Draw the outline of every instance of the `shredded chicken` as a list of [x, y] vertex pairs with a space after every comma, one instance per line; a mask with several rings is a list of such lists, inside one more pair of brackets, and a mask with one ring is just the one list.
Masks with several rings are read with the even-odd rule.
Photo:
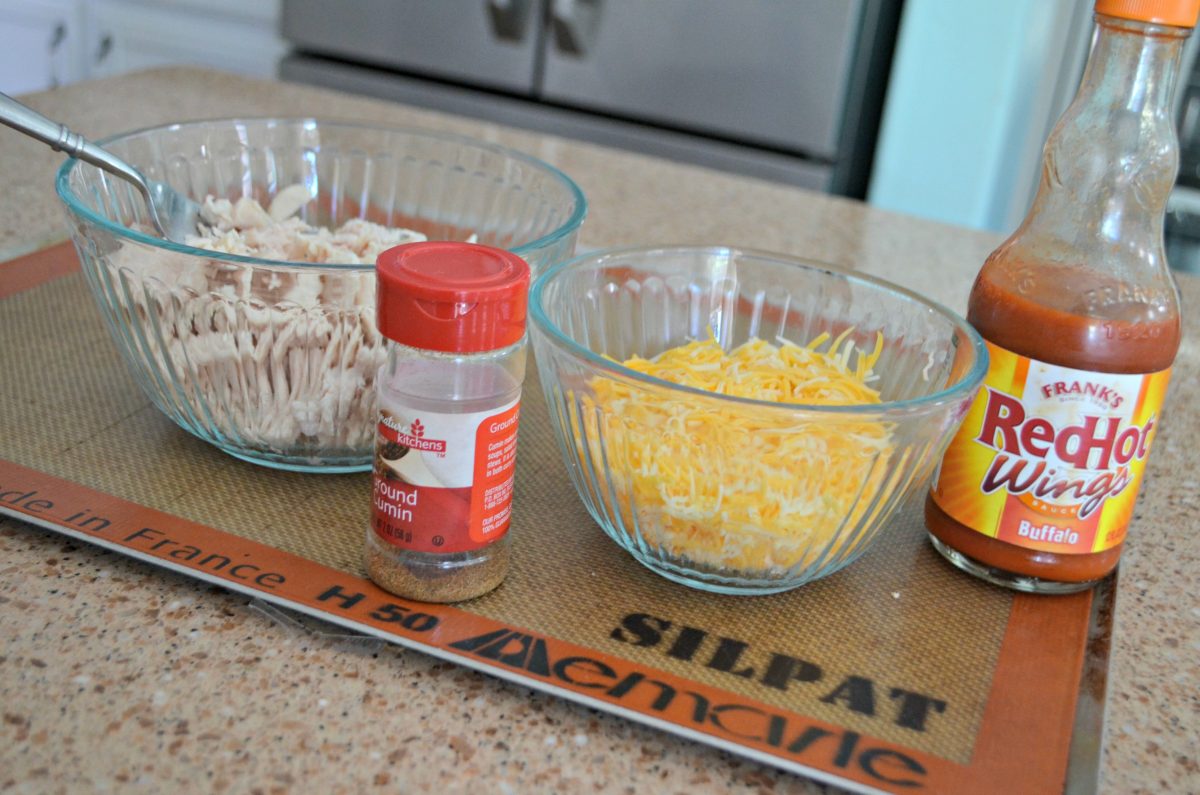
[[361, 219], [350, 219], [335, 230], [310, 225], [294, 215], [304, 205], [297, 205], [289, 194], [294, 189], [306, 190], [301, 184], [284, 189], [273, 199], [269, 211], [253, 198], [243, 197], [234, 202], [207, 196], [201, 209], [202, 226], [198, 233], [187, 238], [188, 245], [226, 253], [289, 262], [344, 264], [373, 264], [380, 253], [396, 245], [425, 240], [426, 236], [413, 230], [387, 227]]
[[306, 187], [298, 185], [280, 190], [268, 209], [249, 197], [234, 202], [209, 196], [203, 202], [201, 228], [186, 242], [202, 249], [283, 261], [279, 266], [250, 266], [127, 243], [107, 258], [116, 280], [121, 321], [149, 344], [133, 345], [154, 371], [174, 375], [165, 380], [151, 375], [143, 381], [157, 388], [168, 409], [210, 435], [214, 432], [237, 448], [317, 458], [327, 455], [370, 458], [373, 441], [373, 380], [385, 353], [374, 319], [374, 274], [368, 270], [316, 272], [287, 262], [371, 264], [388, 247], [426, 239], [421, 233], [353, 218], [334, 230], [310, 225], [294, 215], [311, 200]]

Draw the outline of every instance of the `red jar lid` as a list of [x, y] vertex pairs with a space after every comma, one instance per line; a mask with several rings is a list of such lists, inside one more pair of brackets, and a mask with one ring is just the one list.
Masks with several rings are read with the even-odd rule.
[[376, 262], [377, 288], [376, 292], [377, 326], [385, 338], [411, 347], [448, 352], [468, 353], [499, 349], [517, 343], [524, 335], [530, 268], [524, 260], [508, 251], [482, 245], [454, 242], [417, 242], [394, 247], [380, 254]]

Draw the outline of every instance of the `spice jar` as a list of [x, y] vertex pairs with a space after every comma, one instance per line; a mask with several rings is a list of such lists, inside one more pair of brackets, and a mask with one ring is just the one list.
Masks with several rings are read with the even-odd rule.
[[387, 344], [387, 358], [376, 379], [378, 417], [371, 518], [364, 559], [370, 579], [393, 594], [421, 601], [452, 602], [473, 598], [496, 588], [506, 576], [520, 397], [526, 357], [525, 330], [529, 267], [520, 257], [499, 249], [466, 243], [418, 242], [387, 250], [377, 258], [377, 325]]
[[1117, 566], [1152, 442], [1157, 433], [1170, 370], [1180, 342], [1179, 301], [1163, 250], [1164, 212], [1178, 166], [1178, 146], [1172, 116], [1172, 94], [1184, 45], [1200, 9], [1200, 0], [1096, 0], [1097, 32], [1079, 92], [1047, 140], [1040, 188], [1024, 223], [987, 259], [976, 279], [968, 305], [968, 318], [989, 344], [990, 366], [984, 387], [945, 454], [925, 511], [933, 545], [956, 566], [991, 582], [1034, 593], [1065, 593], [1089, 588]]

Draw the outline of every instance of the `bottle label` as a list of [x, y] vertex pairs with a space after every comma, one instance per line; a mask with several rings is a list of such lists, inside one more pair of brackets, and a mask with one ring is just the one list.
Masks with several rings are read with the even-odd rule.
[[434, 553], [462, 552], [482, 548], [506, 534], [510, 523], [519, 412], [519, 399], [496, 411], [455, 414], [413, 411], [392, 407], [379, 412], [374, 474], [371, 527], [380, 539], [402, 549]]
[[1025, 548], [1059, 554], [1089, 554], [1114, 548], [1124, 540], [1169, 380], [1170, 369], [1148, 375], [1095, 373], [1053, 365], [1019, 355], [989, 342], [990, 368], [983, 387], [942, 460], [932, 493], [933, 500], [949, 516], [984, 535]]

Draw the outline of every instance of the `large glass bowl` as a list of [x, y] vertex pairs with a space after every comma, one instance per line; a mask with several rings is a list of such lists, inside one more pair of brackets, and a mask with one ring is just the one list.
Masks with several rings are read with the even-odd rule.
[[[960, 316], [909, 291], [874, 278], [784, 256], [735, 249], [690, 247], [631, 249], [593, 253], [549, 268], [531, 289], [532, 339], [553, 427], [573, 484], [590, 514], [619, 546], [656, 573], [693, 587], [723, 593], [755, 594], [788, 590], [834, 572], [858, 558], [885, 527], [898, 506], [923, 489], [952, 434], [962, 420], [986, 372], [987, 354], [981, 338]], [[835, 336], [847, 332], [857, 349], [873, 351], [882, 332], [883, 351], [874, 369], [882, 404], [853, 406], [790, 405], [726, 396], [669, 383], [619, 364], [635, 355], [649, 359], [670, 348], [712, 335], [727, 351], [754, 337], [775, 343], [781, 338], [805, 345], [825, 332]]]
[[[88, 164], [69, 159], [58, 172], [56, 184], [88, 282], [112, 336], [140, 385], [158, 408], [187, 431], [244, 460], [285, 469], [334, 472], [369, 469], [374, 435], [373, 381], [384, 352], [374, 321], [374, 266], [287, 263], [219, 253], [172, 243], [153, 235], [142, 199], [125, 183]], [[587, 205], [579, 188], [560, 171], [536, 159], [499, 146], [443, 133], [301, 119], [220, 120], [170, 125], [117, 136], [102, 143], [155, 179], [199, 201], [209, 194], [234, 200], [247, 195], [267, 205], [277, 191], [299, 182], [315, 197], [300, 213], [311, 224], [335, 227], [354, 217], [414, 229], [433, 239], [465, 240], [474, 233], [479, 242], [512, 250], [527, 260], [534, 272], [571, 256]]]

